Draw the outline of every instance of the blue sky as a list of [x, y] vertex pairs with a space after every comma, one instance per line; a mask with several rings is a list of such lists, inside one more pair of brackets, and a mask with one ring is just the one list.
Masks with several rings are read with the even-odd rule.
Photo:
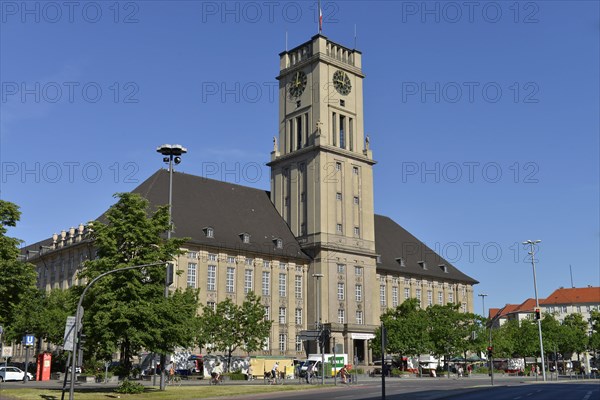
[[[521, 241], [541, 238], [537, 266], [539, 295], [543, 298], [560, 286], [570, 287], [570, 264], [575, 286], [600, 285], [599, 145], [599, 61], [600, 13], [598, 1], [497, 1], [493, 2], [323, 1], [324, 36], [348, 47], [356, 47], [363, 52], [365, 131], [369, 134], [374, 157], [378, 162], [374, 168], [376, 213], [388, 215], [479, 282], [474, 294], [487, 293], [486, 308], [518, 303], [533, 295], [532, 269]], [[9, 233], [30, 244], [98, 216], [113, 202], [112, 194], [130, 190], [164, 165], [154, 148], [163, 143], [181, 143], [189, 150], [178, 170], [264, 189], [269, 189], [268, 157], [278, 128], [276, 81], [281, 51], [296, 46], [316, 34], [316, 2], [127, 1], [35, 2], [2, 1], [0, 11], [0, 126], [1, 198], [19, 204], [23, 213], [21, 223]], [[476, 296], [476, 312], [481, 312], [481, 300]]]

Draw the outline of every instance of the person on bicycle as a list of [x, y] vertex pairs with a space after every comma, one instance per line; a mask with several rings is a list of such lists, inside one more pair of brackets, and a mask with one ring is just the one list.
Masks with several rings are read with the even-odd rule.
[[306, 374], [306, 382], [309, 383], [310, 383], [310, 379], [313, 374], [314, 376], [314, 374], [316, 363], [312, 363], [308, 366]]
[[217, 362], [215, 366], [214, 366], [211, 374], [213, 379], [214, 383], [218, 383], [223, 372], [223, 368], [221, 363], [219, 362]]
[[347, 381], [348, 366], [344, 365], [340, 370], [341, 383], [347, 384]]
[[272, 382], [276, 381], [278, 376], [278, 371], [279, 365], [276, 361], [272, 368], [271, 373]]

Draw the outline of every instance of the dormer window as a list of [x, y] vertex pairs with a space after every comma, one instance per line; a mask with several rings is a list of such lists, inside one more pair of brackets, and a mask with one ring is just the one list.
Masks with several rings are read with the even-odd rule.
[[203, 227], [203, 232], [204, 232], [206, 237], [209, 238], [214, 238], [214, 229], [211, 227], [205, 227], [204, 229]]
[[250, 243], [250, 234], [246, 233], [242, 233], [239, 235], [243, 243], [248, 244]]
[[423, 270], [427, 270], [427, 263], [424, 261], [419, 261], [418, 264], [420, 265]]
[[282, 239], [278, 238], [277, 238], [272, 241], [275, 243], [275, 247], [278, 249], [282, 249], [283, 247], [283, 243]]
[[377, 264], [381, 264], [382, 263], [381, 259], [381, 255], [377, 255], [376, 262]]
[[441, 268], [444, 273], [448, 273], [448, 267], [445, 265], [440, 265], [439, 267]]
[[400, 257], [399, 257], [395, 259], [401, 267], [406, 267], [404, 258]]

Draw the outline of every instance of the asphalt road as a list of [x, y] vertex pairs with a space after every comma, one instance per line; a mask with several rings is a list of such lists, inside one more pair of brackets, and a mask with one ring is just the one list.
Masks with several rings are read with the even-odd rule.
[[[600, 400], [600, 380], [576, 380], [564, 379], [545, 383], [530, 377], [514, 377], [502, 376], [496, 377], [494, 386], [490, 386], [490, 378], [483, 376], [459, 379], [453, 378], [396, 378], [386, 379], [386, 400], [428, 400], [449, 399], [472, 400], [476, 399], [495, 400], [543, 400], [547, 399], [568, 400]], [[381, 379], [366, 378], [355, 385], [333, 385], [333, 380], [328, 379], [325, 386], [316, 385], [309, 391], [297, 391], [250, 395], [241, 397], [220, 397], [220, 399], [243, 399], [329, 400], [369, 400], [382, 399]], [[12, 382], [0, 384], [2, 388], [61, 388], [61, 383], [57, 381], [45, 382]], [[85, 388], [86, 390], [116, 386], [116, 384], [78, 384], [77, 389]], [[208, 381], [191, 380], [184, 381], [182, 385], [199, 386], [207, 385]], [[223, 385], [238, 385], [249, 384], [244, 381], [229, 381]], [[263, 381], [259, 380], [249, 383], [255, 385], [264, 385]], [[295, 380], [284, 384], [299, 383]], [[152, 382], [143, 382], [148, 386]]]

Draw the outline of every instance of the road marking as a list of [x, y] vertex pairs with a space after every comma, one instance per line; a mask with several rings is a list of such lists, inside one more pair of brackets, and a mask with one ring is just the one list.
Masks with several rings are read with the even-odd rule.
[[521, 396], [517, 396], [519, 397], [515, 397], [514, 400], [517, 400], [523, 397]]
[[584, 396], [582, 400], [587, 400], [591, 397], [592, 391], [588, 391], [585, 396]]

